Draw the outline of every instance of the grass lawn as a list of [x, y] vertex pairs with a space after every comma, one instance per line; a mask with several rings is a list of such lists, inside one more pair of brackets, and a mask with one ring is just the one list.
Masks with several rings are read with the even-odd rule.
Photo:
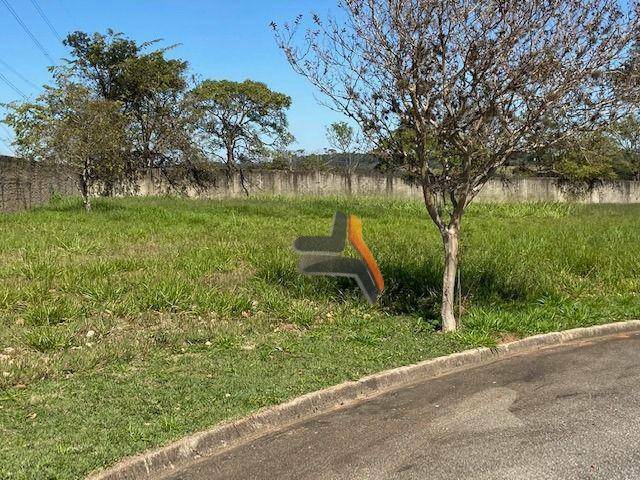
[[[464, 330], [455, 334], [436, 334], [442, 257], [439, 236], [419, 203], [347, 199], [261, 199], [214, 201], [193, 201], [167, 198], [99, 199], [92, 214], [83, 213], [79, 200], [66, 200], [26, 213], [0, 215], [0, 479], [76, 479], [130, 455], [286, 399], [368, 373], [480, 345], [491, 345], [506, 338], [640, 317], [640, 206], [503, 205], [473, 205], [463, 221], [462, 273]], [[368, 306], [353, 283], [343, 280], [299, 276], [291, 244], [296, 235], [328, 234], [336, 208], [363, 218], [365, 239], [376, 255], [388, 287], [380, 305]]]

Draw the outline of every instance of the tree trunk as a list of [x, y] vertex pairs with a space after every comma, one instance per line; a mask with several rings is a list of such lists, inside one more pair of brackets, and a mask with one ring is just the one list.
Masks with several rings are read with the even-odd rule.
[[80, 188], [83, 199], [84, 208], [86, 212], [91, 212], [91, 203], [89, 187], [89, 179], [90, 175], [87, 167], [85, 166], [84, 170], [80, 177]]
[[227, 171], [230, 173], [236, 171], [236, 167], [234, 151], [234, 142], [229, 142], [225, 144], [226, 154], [226, 161]]
[[227, 167], [230, 171], [235, 167], [235, 163], [234, 158], [233, 151], [231, 148], [227, 147], [227, 160], [226, 158]]
[[457, 323], [454, 312], [455, 298], [455, 290], [456, 276], [458, 268], [458, 258], [460, 234], [460, 224], [463, 212], [463, 206], [467, 200], [466, 197], [460, 199], [456, 202], [448, 224], [444, 222], [438, 209], [438, 201], [436, 197], [425, 182], [422, 189], [425, 205], [432, 220], [440, 232], [442, 237], [445, 257], [443, 279], [441, 316], [443, 331], [448, 332], [457, 330]]
[[442, 308], [441, 307], [442, 325], [443, 331], [455, 331], [457, 327], [457, 323], [454, 312], [455, 298], [455, 285], [458, 266], [459, 234], [459, 226], [456, 225], [443, 229], [442, 234], [445, 256], [445, 261], [443, 279]]
[[88, 195], [84, 195], [83, 197], [83, 201], [86, 213], [91, 211], [91, 201], [89, 196]]

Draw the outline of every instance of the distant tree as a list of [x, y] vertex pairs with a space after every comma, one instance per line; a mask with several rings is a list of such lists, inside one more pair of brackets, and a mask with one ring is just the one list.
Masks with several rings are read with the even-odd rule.
[[55, 88], [49, 87], [33, 103], [27, 102], [11, 105], [6, 121], [14, 129], [16, 137], [15, 143], [20, 155], [42, 163], [63, 167], [77, 173], [78, 185], [87, 211], [91, 211], [91, 196], [97, 182], [111, 183], [120, 178], [124, 172], [123, 158], [130, 149], [125, 136], [126, 118], [121, 111], [121, 106], [118, 102], [95, 97], [85, 86], [60, 80]]
[[141, 168], [173, 166], [191, 158], [194, 154], [190, 138], [191, 132], [190, 112], [184, 98], [187, 87], [186, 72], [189, 65], [185, 61], [165, 58], [165, 54], [171, 47], [149, 50], [158, 40], [139, 43], [109, 29], [106, 34], [96, 33], [92, 35], [78, 31], [68, 35], [64, 42], [71, 50], [71, 58], [63, 65], [54, 69], [54, 74], [68, 78], [90, 90], [95, 96], [107, 100], [120, 102], [123, 113], [128, 117], [127, 133], [132, 149], [129, 156], [129, 170], [136, 171]]
[[[345, 0], [340, 3], [343, 15], [324, 19], [315, 14], [302, 40], [297, 34], [304, 17], [280, 29], [274, 24], [277, 40], [294, 70], [307, 78], [328, 100], [330, 105], [358, 123], [366, 136], [390, 159], [421, 186], [426, 210], [441, 234], [445, 257], [441, 313], [444, 331], [455, 330], [454, 299], [462, 214], [491, 176], [521, 151], [536, 151], [615, 118], [621, 105], [621, 71], [638, 31], [636, 11], [621, 0], [540, 0], [497, 2], [462, 0]], [[408, 130], [411, 141], [395, 132]], [[549, 124], [555, 125], [550, 135]]]
[[357, 155], [360, 148], [360, 140], [358, 139], [354, 128], [346, 122], [335, 122], [327, 127], [326, 132], [327, 140], [330, 146], [343, 157], [344, 163], [344, 169], [346, 173], [351, 174], [356, 171], [359, 165], [359, 161], [361, 157]]
[[613, 180], [618, 178], [618, 172], [623, 166], [623, 152], [606, 130], [598, 130], [590, 132], [586, 132], [572, 137], [545, 150], [540, 157], [539, 172], [553, 176], [576, 187], [585, 186], [589, 188], [604, 180]]
[[640, 119], [637, 114], [630, 114], [615, 124], [611, 130], [612, 136], [621, 150], [625, 161], [629, 177], [635, 180], [640, 180]]
[[243, 82], [204, 80], [190, 92], [196, 114], [198, 137], [201, 145], [209, 156], [217, 156], [224, 162], [229, 172], [238, 171], [240, 159], [251, 160], [265, 155], [265, 149], [271, 147], [282, 147], [288, 145], [294, 139], [288, 131], [286, 111], [291, 106], [291, 97], [271, 90], [263, 83], [247, 80]]
[[324, 155], [316, 153], [310, 153], [301, 158], [298, 164], [300, 169], [308, 171], [326, 171], [330, 170], [331, 161]]
[[297, 163], [304, 154], [304, 150], [300, 149], [294, 150], [284, 147], [277, 148], [269, 149], [269, 154], [270, 162], [269, 166], [274, 169], [281, 170], [294, 171], [297, 167]]

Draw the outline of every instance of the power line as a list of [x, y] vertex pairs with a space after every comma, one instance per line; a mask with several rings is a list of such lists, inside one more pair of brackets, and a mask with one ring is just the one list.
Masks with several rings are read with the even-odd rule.
[[60, 42], [62, 42], [62, 38], [61, 37], [45, 13], [40, 6], [37, 0], [31, 0], [31, 2], [44, 22], [45, 22], [51, 31], [56, 37]]
[[5, 133], [6, 134], [5, 138], [0, 136], [0, 140], [4, 143], [10, 152], [15, 155], [15, 149], [13, 148], [11, 139], [14, 135], [5, 125], [3, 121], [0, 121], [0, 126]]
[[61, 7], [71, 24], [75, 25], [79, 24], [76, 17], [67, 7], [62, 0], [58, 0], [58, 3]]
[[4, 61], [4, 60], [0, 59], [0, 65], [4, 66], [4, 67], [18, 77], [24, 82], [36, 89], [40, 88], [32, 82]]
[[7, 78], [4, 74], [0, 73], [0, 79], [4, 81], [9, 87], [15, 91], [15, 92], [26, 100], [27, 96]]
[[52, 64], [55, 64], [55, 62], [44, 47], [22, 20], [13, 8], [8, 2], [8, 0], [0, 0], [5, 6], [35, 44]]

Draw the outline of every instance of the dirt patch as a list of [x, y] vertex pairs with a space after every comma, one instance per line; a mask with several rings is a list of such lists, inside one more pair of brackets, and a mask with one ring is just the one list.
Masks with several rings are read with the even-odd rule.
[[511, 333], [502, 333], [499, 339], [498, 344], [503, 344], [512, 342], [516, 341], [520, 339], [520, 337], [515, 334]]
[[299, 332], [300, 328], [296, 325], [291, 323], [281, 323], [276, 327], [275, 331], [280, 332]]
[[201, 281], [205, 286], [226, 289], [230, 289], [244, 284], [256, 274], [256, 269], [245, 263], [239, 263], [236, 268], [230, 271], [220, 272], [213, 272], [201, 278]]

